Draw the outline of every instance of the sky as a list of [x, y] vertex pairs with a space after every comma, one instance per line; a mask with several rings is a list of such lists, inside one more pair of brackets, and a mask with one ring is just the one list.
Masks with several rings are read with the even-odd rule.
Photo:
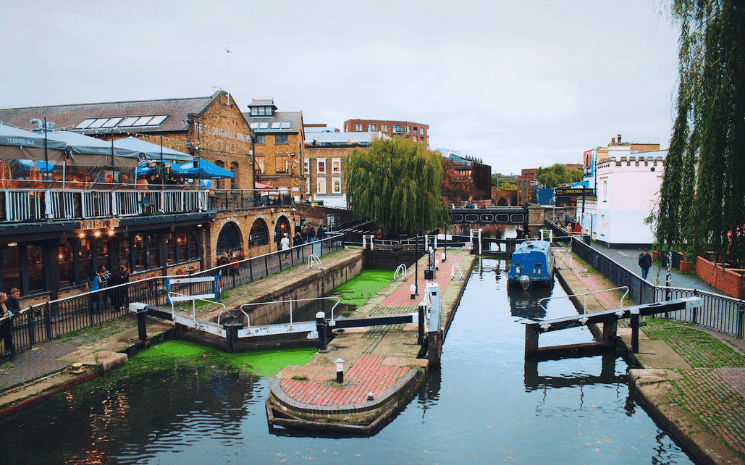
[[407, 121], [429, 125], [430, 149], [447, 148], [481, 158], [496, 173], [519, 173], [522, 168], [546, 167], [556, 163], [581, 163], [583, 151], [608, 144], [620, 132], [625, 142], [659, 142], [662, 149], [669, 146], [677, 72], [677, 30], [660, 0], [387, 1], [252, 1], [31, 1], [3, 0], [0, 4], [0, 108], [209, 96], [219, 89], [228, 90], [245, 112], [252, 98], [273, 98], [280, 111], [303, 111], [304, 123], [322, 123], [342, 129], [344, 120], [356, 118]]

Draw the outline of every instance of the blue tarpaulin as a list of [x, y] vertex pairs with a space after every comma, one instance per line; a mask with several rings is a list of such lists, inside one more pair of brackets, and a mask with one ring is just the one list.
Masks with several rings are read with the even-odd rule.
[[186, 178], [199, 179], [208, 179], [233, 178], [234, 174], [230, 171], [220, 167], [204, 159], [200, 159], [192, 162], [185, 163], [177, 166], [175, 164], [172, 168], [172, 172], [176, 175]]

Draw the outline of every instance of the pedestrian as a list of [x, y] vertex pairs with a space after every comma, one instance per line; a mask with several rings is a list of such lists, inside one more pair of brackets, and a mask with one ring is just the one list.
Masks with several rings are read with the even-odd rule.
[[565, 219], [565, 227], [572, 225], [571, 224], [571, 217], [569, 213], [567, 213]]
[[[123, 263], [122, 262], [120, 272], [120, 284], [128, 284], [130, 280], [129, 264]], [[128, 292], [129, 286], [121, 286], [120, 291], [121, 297], [120, 301], [124, 309], [128, 308], [129, 303]]]
[[96, 291], [99, 291], [101, 283], [101, 279], [98, 273], [94, 270], [90, 268], [86, 284], [86, 289], [89, 293], [89, 311], [96, 314], [100, 313], [99, 306], [99, 293]]
[[7, 303], [8, 296], [5, 292], [0, 292], [0, 318], [7, 318], [0, 327], [4, 327], [4, 333], [3, 337], [5, 345], [3, 355], [7, 356], [11, 355], [15, 352], [13, 342], [13, 324], [12, 320], [13, 312], [8, 308]]
[[[110, 287], [111, 274], [103, 264], [99, 268], [99, 275], [101, 279], [100, 289], [105, 289]], [[102, 293], [101, 303], [106, 307], [107, 301], [113, 303], [113, 299], [110, 291], [105, 291], [107, 292]]]
[[296, 230], [293, 239], [293, 246], [297, 247], [297, 256], [298, 260], [300, 258], [301, 248], [303, 241], [301, 236], [299, 230]]
[[313, 226], [311, 226], [313, 225], [309, 226], [308, 235], [308, 239], [310, 243], [315, 242], [316, 236], [316, 232]]
[[13, 288], [10, 290], [10, 294], [6, 303], [8, 310], [14, 313], [19, 313], [21, 309], [20, 304], [20, 290], [17, 288]]
[[[290, 240], [287, 233], [284, 233], [283, 237], [280, 244], [281, 244], [281, 248], [284, 253], [283, 254], [283, 260], [285, 261], [289, 261], [288, 258], [290, 256], [289, 252], [290, 246]], [[286, 252], [283, 251], [288, 251]]]
[[319, 227], [318, 234], [318, 240], [321, 241], [324, 239], [325, 239], [326, 233], [326, 229], [324, 225], [323, 224]]
[[638, 263], [641, 268], [642, 279], [647, 280], [648, 271], [652, 264], [652, 258], [648, 251], [646, 247], [641, 255], [640, 253]]

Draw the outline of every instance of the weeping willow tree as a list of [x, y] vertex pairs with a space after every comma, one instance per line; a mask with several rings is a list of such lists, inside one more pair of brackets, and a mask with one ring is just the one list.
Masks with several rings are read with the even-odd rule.
[[668, 248], [681, 249], [685, 244], [696, 252], [713, 250], [717, 259], [738, 263], [745, 261], [745, 82], [745, 3], [734, 0], [672, 0], [672, 15], [680, 25], [679, 52], [679, 79], [676, 106], [677, 113], [664, 172], [657, 223], [657, 241]]
[[421, 144], [405, 139], [396, 137], [392, 139], [378, 140], [372, 142], [368, 151], [356, 149], [349, 155], [345, 172], [346, 176], [348, 201], [350, 207], [357, 216], [371, 219], [379, 224], [390, 224], [393, 228], [413, 233], [417, 223], [422, 230], [430, 230], [444, 225], [446, 216], [445, 208], [441, 204], [440, 186], [443, 178], [442, 169], [442, 157], [437, 153], [426, 150]]

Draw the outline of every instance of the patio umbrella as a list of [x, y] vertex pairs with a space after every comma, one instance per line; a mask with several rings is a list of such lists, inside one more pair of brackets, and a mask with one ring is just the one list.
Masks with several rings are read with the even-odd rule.
[[203, 159], [172, 167], [172, 172], [177, 175], [185, 178], [202, 179], [234, 178], [234, 174], [230, 171], [220, 167], [215, 164]]

